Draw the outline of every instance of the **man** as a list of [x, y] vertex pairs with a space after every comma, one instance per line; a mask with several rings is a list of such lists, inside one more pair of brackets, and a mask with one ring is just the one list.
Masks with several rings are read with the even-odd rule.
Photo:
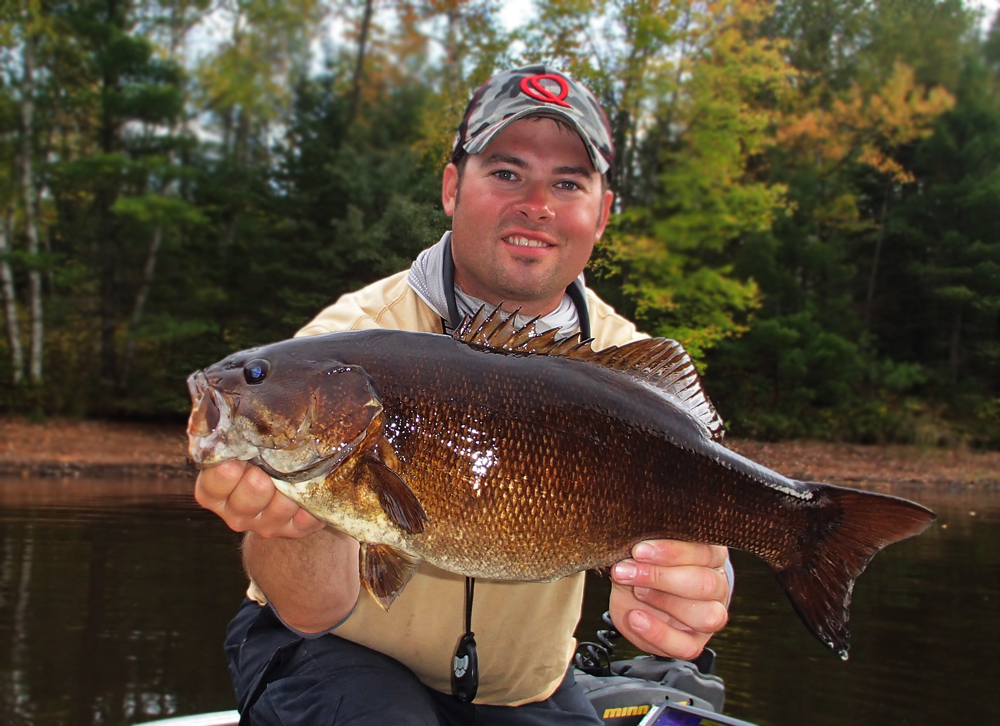
[[[230, 628], [227, 650], [245, 723], [538, 724], [599, 724], [569, 667], [582, 600], [583, 573], [552, 583], [477, 582], [473, 601], [467, 599], [465, 579], [424, 564], [387, 614], [366, 595], [359, 598], [358, 542], [325, 526], [275, 490], [270, 478], [249, 464], [228, 462], [200, 473], [196, 486], [196, 498], [238, 531], [246, 531], [243, 556], [251, 581], [248, 597]], [[593, 336], [595, 349], [643, 337], [582, 285], [581, 273], [608, 221], [614, 195], [606, 188], [614, 155], [606, 118], [590, 91], [567, 77], [540, 65], [499, 74], [475, 92], [456, 139], [454, 157], [443, 173], [442, 202], [454, 228], [407, 270], [340, 299], [299, 333], [379, 327], [446, 333], [483, 303], [541, 318], [538, 325]], [[725, 548], [663, 540], [637, 544], [630, 559], [615, 565], [609, 609], [618, 630], [639, 648], [654, 654], [692, 658], [725, 622], [730, 585]], [[472, 613], [480, 660], [480, 687], [474, 703], [461, 703], [449, 694], [452, 657], [464, 630], [467, 605]]]

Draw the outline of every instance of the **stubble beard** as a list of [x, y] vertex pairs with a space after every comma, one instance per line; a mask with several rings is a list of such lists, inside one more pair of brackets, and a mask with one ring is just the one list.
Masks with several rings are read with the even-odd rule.
[[539, 260], [518, 260], [514, 263], [523, 268], [529, 268], [524, 275], [515, 274], [504, 268], [496, 268], [491, 271], [490, 279], [494, 289], [500, 291], [504, 300], [515, 301], [522, 303], [529, 303], [540, 302], [550, 297], [554, 297], [562, 292], [565, 286], [560, 286], [554, 279], [554, 275], [551, 270], [539, 279], [531, 278], [530, 268], [538, 267], [543, 263]]

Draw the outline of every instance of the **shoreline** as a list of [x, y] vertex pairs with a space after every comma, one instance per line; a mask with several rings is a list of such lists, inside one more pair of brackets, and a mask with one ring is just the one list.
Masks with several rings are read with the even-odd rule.
[[190, 477], [193, 481], [197, 473], [197, 469], [185, 461], [176, 464], [99, 462], [28, 461], [0, 461], [0, 479], [27, 479], [31, 478], [48, 479], [172, 479]]
[[[87, 420], [51, 419], [36, 424], [24, 417], [0, 416], [0, 478], [133, 479], [195, 478], [197, 471], [186, 456], [187, 439], [184, 424], [129, 423]], [[1000, 451], [972, 451], [965, 449], [936, 449], [897, 445], [865, 445], [796, 440], [771, 443], [737, 439], [724, 441], [726, 447], [789, 478], [876, 489], [887, 487], [920, 488], [931, 487], [1000, 489]]]
[[0, 416], [0, 476], [22, 478], [160, 478], [195, 477], [196, 469], [188, 461], [186, 451], [187, 439], [184, 425], [114, 422], [93, 420], [49, 419], [39, 422], [16, 416]]

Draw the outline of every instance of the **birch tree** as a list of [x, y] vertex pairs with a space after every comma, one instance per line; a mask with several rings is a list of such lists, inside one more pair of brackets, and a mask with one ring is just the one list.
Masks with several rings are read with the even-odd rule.
[[35, 71], [35, 60], [39, 31], [39, 4], [33, 0], [27, 0], [24, 4], [22, 20], [22, 75], [20, 87], [21, 137], [20, 160], [20, 175], [23, 215], [28, 257], [30, 264], [28, 275], [28, 300], [30, 335], [29, 377], [32, 384], [40, 385], [43, 377], [44, 333], [42, 290], [42, 272], [38, 263], [40, 247], [37, 209], [36, 205], [37, 195], [33, 165], [34, 149]]
[[17, 300], [13, 272], [8, 258], [12, 249], [10, 244], [11, 214], [8, 206], [4, 211], [0, 220], [0, 284], [2, 288], [7, 339], [10, 350], [11, 366], [11, 381], [15, 386], [22, 383], [24, 375], [24, 361]]
[[[11, 383], [16, 386], [22, 384], [24, 377], [24, 359], [19, 317], [19, 308], [11, 259], [13, 251], [13, 231], [17, 184], [15, 171], [18, 145], [17, 101], [13, 93], [12, 77], [9, 72], [6, 78], [0, 79], [0, 119], [2, 123], [0, 130], [0, 285], [2, 289], [6, 335], [10, 355], [11, 373]], [[0, 44], [7, 59], [11, 58], [16, 47], [17, 9], [9, 6], [0, 11]]]

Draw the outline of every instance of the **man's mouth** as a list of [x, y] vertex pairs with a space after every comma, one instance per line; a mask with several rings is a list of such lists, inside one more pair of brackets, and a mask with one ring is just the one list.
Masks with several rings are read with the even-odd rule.
[[535, 247], [539, 248], [552, 246], [547, 243], [542, 241], [518, 236], [511, 236], [502, 238], [504, 242], [515, 246], [526, 247]]

